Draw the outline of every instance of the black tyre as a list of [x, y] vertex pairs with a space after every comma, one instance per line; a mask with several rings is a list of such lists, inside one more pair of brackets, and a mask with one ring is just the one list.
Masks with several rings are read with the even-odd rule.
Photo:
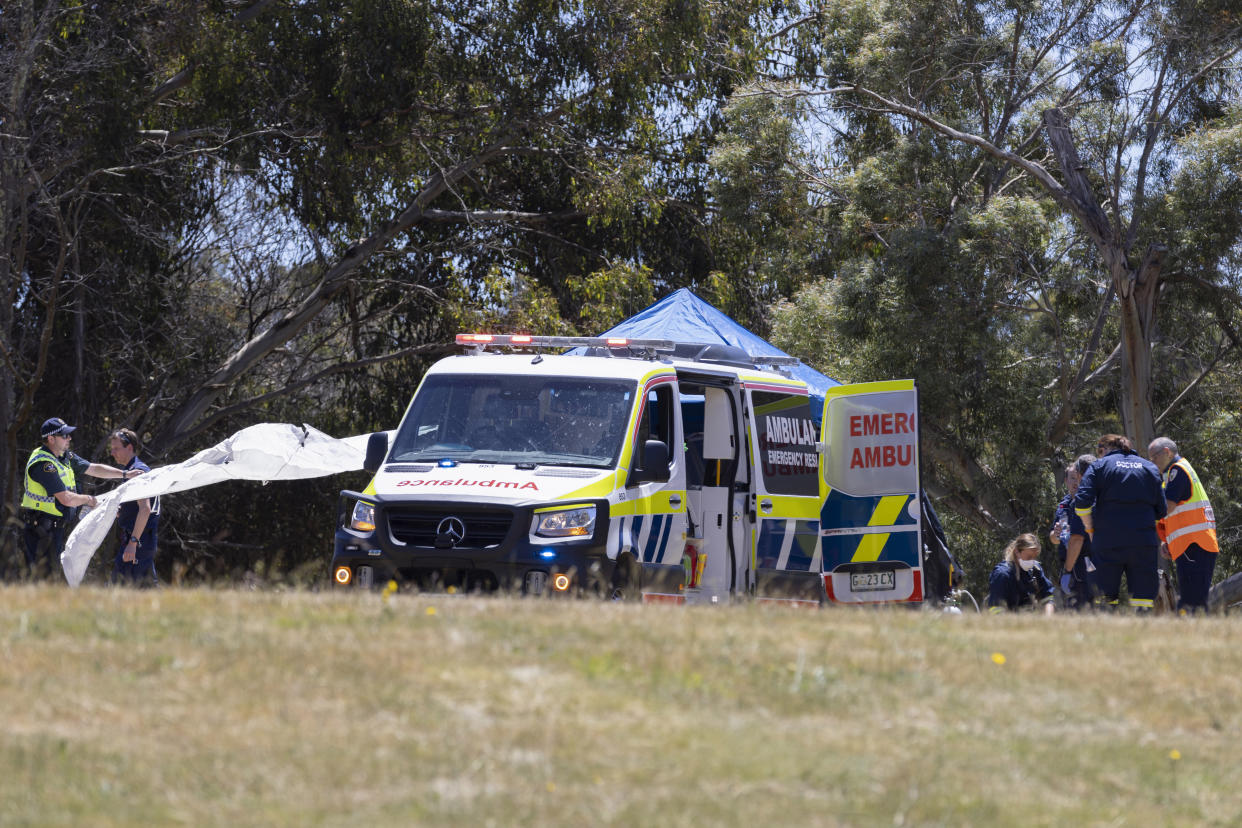
[[614, 601], [637, 602], [641, 600], [641, 570], [633, 557], [627, 554], [618, 558], [613, 574], [609, 598]]

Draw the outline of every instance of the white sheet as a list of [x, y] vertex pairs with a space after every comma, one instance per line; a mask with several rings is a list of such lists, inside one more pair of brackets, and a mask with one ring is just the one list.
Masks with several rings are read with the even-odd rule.
[[67, 539], [61, 560], [66, 579], [73, 588], [80, 585], [93, 554], [106, 538], [122, 502], [165, 495], [227, 480], [288, 480], [318, 477], [362, 469], [369, 433], [343, 439], [334, 438], [307, 425], [279, 424], [259, 424], [242, 430], [216, 445], [200, 452], [182, 463], [154, 468], [149, 472], [125, 482], [118, 488], [98, 498], [98, 505], [81, 520]]

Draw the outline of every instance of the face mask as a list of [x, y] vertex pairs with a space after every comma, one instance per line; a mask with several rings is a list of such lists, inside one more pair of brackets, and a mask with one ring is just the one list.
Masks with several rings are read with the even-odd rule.
[[1019, 559], [1018, 563], [1024, 571], [1029, 571], [1035, 568], [1038, 562], [1037, 559]]

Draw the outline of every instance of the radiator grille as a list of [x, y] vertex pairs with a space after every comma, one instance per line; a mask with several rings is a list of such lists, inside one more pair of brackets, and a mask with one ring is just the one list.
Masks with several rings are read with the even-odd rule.
[[387, 514], [390, 532], [394, 539], [407, 545], [434, 548], [440, 525], [448, 518], [457, 518], [465, 530], [462, 539], [455, 544], [455, 548], [486, 549], [500, 545], [507, 535], [513, 520], [513, 513], [506, 510], [474, 511], [439, 509], [422, 509], [407, 507], [389, 507]]

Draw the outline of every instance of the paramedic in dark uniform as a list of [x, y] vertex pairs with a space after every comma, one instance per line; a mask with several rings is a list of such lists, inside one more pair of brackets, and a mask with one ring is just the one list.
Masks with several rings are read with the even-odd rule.
[[1156, 523], [1166, 515], [1166, 507], [1159, 470], [1153, 463], [1134, 452], [1128, 438], [1108, 433], [1100, 438], [1095, 451], [1100, 458], [1085, 472], [1074, 500], [1075, 510], [1091, 538], [1091, 553], [1104, 608], [1114, 609], [1119, 601], [1121, 579], [1124, 574], [1130, 595], [1130, 606], [1144, 613], [1152, 610], [1159, 586], [1158, 561], [1160, 543]]
[[43, 423], [41, 429], [42, 445], [31, 453], [25, 468], [21, 515], [24, 525], [27, 564], [33, 577], [46, 577], [59, 567], [65, 539], [65, 522], [79, 506], [97, 506], [95, 497], [76, 492], [77, 476], [84, 474], [107, 479], [127, 478], [136, 474], [106, 465], [92, 463], [69, 451], [75, 427], [67, 425], [62, 418], [50, 418]]
[[1062, 574], [1059, 585], [1066, 596], [1066, 606], [1079, 610], [1090, 610], [1098, 590], [1095, 580], [1096, 571], [1091, 558], [1091, 540], [1082, 521], [1075, 511], [1072, 504], [1082, 477], [1096, 460], [1091, 454], [1083, 454], [1078, 457], [1070, 467], [1075, 473], [1076, 480], [1070, 489], [1070, 494], [1063, 500], [1064, 512]]
[[1219, 551], [1213, 509], [1195, 470], [1178, 452], [1176, 444], [1168, 437], [1159, 437], [1149, 445], [1149, 457], [1163, 470], [1164, 492], [1168, 515], [1157, 527], [1163, 544], [1162, 551], [1173, 559], [1177, 572], [1179, 590], [1178, 611], [1182, 615], [1199, 610], [1207, 613], [1208, 595]]
[[[159, 586], [154, 561], [156, 551], [159, 516], [159, 498], [121, 502], [118, 513], [118, 548], [115, 555], [112, 576], [115, 583], [131, 583], [143, 586]], [[115, 462], [128, 473], [138, 474], [150, 471], [149, 466], [136, 456], [140, 445], [137, 435], [131, 429], [120, 429], [112, 434], [109, 440], [109, 451]]]
[[[1091, 598], [1085, 572], [1085, 559], [1074, 558], [1076, 565], [1067, 569], [1065, 565], [1069, 556], [1068, 549], [1071, 539], [1071, 525], [1074, 515], [1072, 503], [1083, 473], [1076, 459], [1065, 468], [1065, 478], [1067, 493], [1058, 503], [1048, 538], [1050, 543], [1056, 547], [1063, 574], [1060, 581], [1060, 586], [1065, 595], [1066, 607], [1073, 609], [1081, 609], [1090, 604]], [[1073, 569], [1079, 569], [1078, 578], [1073, 577]], [[1094, 462], [1094, 456], [1089, 459]]]
[[993, 569], [989, 579], [989, 593], [986, 603], [990, 613], [997, 614], [1007, 610], [1015, 611], [1028, 607], [1042, 606], [1045, 612], [1053, 612], [1053, 585], [1043, 571], [1038, 561], [1040, 550], [1038, 538], [1033, 533], [1025, 533], [1012, 540], [1004, 550], [1001, 562]]

